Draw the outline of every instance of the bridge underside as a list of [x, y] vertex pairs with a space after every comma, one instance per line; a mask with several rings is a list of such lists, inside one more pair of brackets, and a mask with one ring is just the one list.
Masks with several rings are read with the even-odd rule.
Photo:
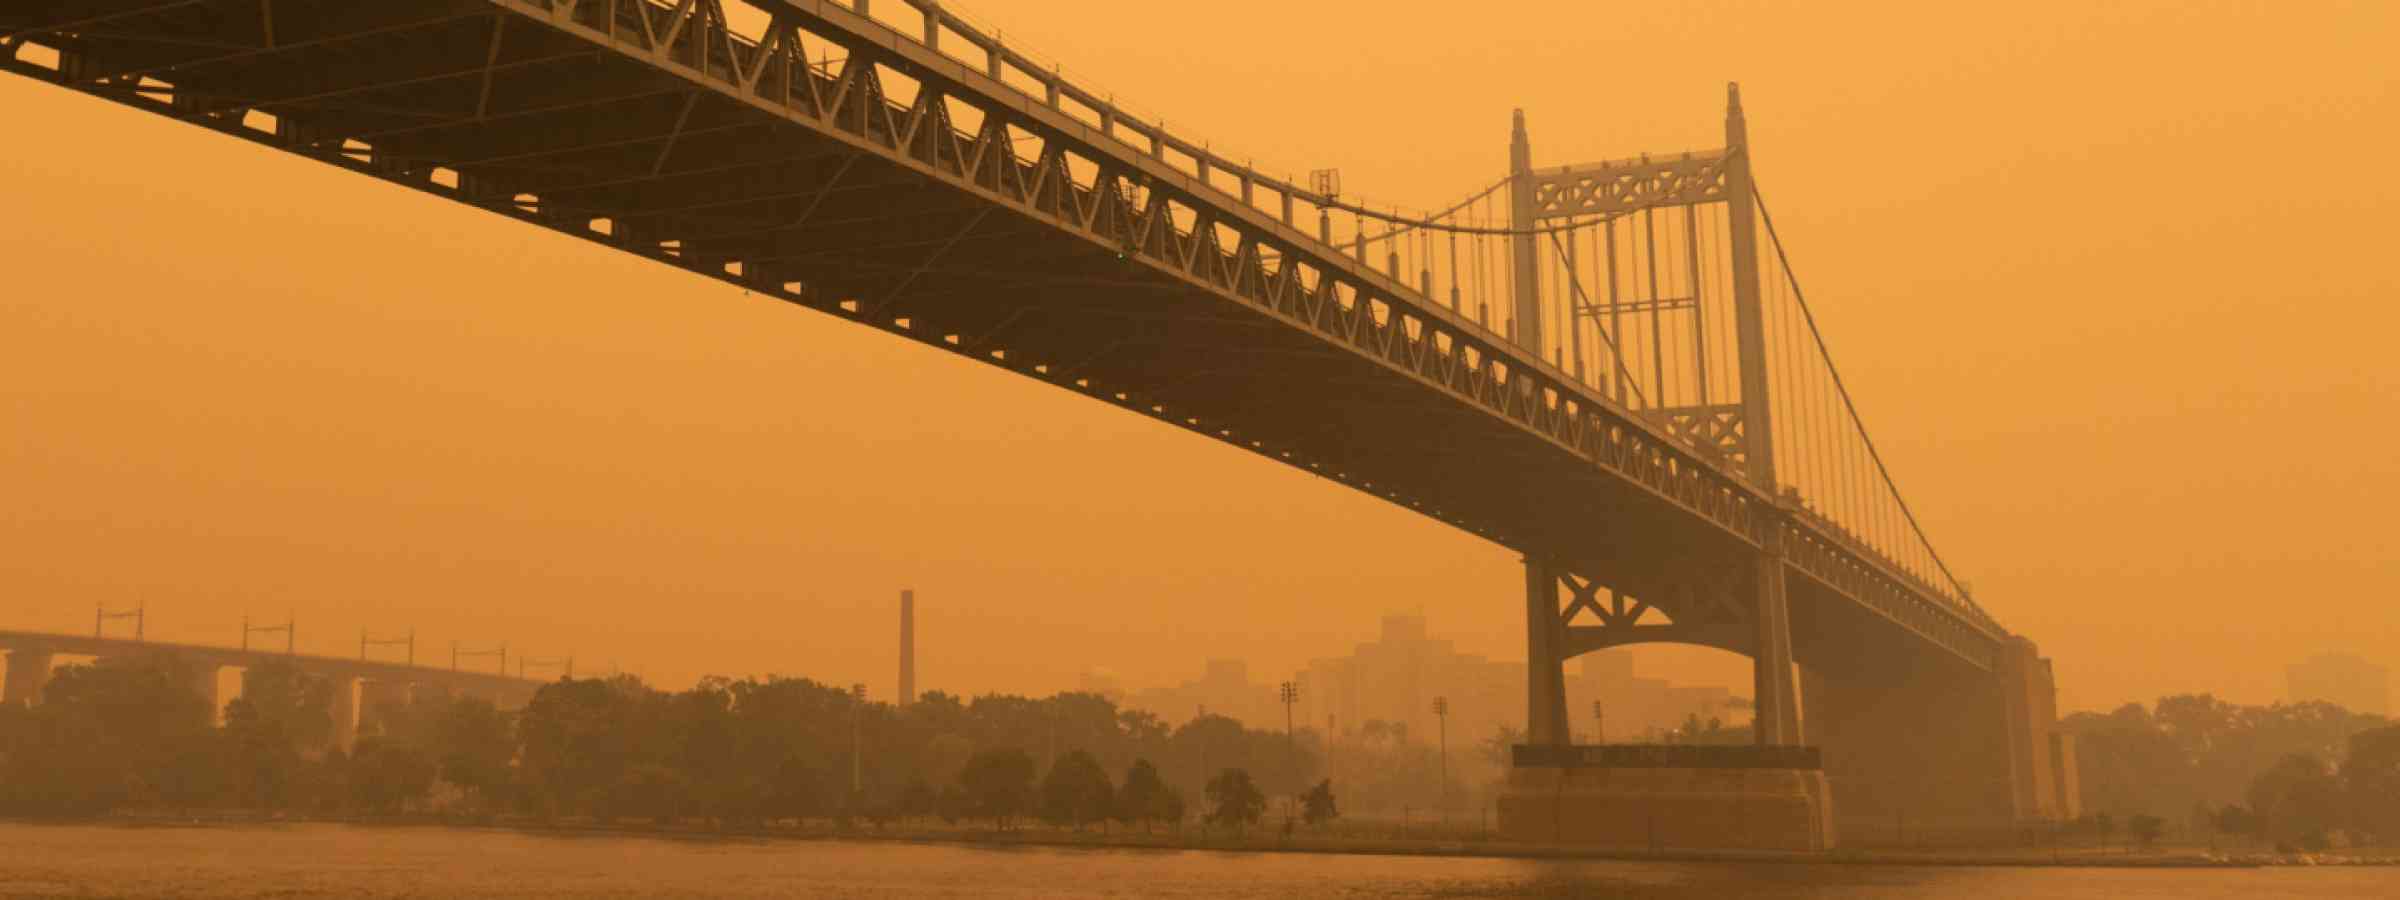
[[[1760, 633], [1788, 634], [1772, 652], [1831, 684], [1819, 719], [1838, 786], [1844, 731], [1886, 737], [1902, 726], [1891, 685], [1983, 684], [2002, 670], [2004, 631], [1840, 540], [1799, 522], [1715, 459], [1588, 393], [1542, 362], [1293, 228], [1288, 193], [1280, 219], [1200, 170], [1196, 178], [1099, 124], [1080, 123], [1040, 100], [831, 4], [765, 4], [784, 15], [759, 43], [728, 34], [715, 0], [675, 3], [635, 0], [51, 0], [0, 5], [0, 57], [9, 70], [701, 274], [1046, 382], [1322, 476], [1525, 552], [1551, 570], [1634, 597], [1675, 624], [1662, 626], [1612, 600], [1601, 629], [1572, 621], [1600, 605], [1568, 605], [1540, 660], [1642, 640], [1679, 640], [1755, 654]], [[16, 128], [11, 140], [75, 139], [36, 128]]]
[[[1830, 804], [1823, 836], [1854, 844], [1998, 843], [2013, 840], [2020, 824], [2074, 817], [2074, 760], [2057, 733], [2051, 667], [2028, 640], [2011, 638], [1988, 669], [1908, 632], [1792, 566], [1781, 567], [1797, 688], [1781, 700], [1762, 677], [1756, 697], [1762, 720], [1774, 716], [1779, 702], [1796, 706], [1797, 736], [1771, 739], [1762, 727], [1761, 744], [1803, 744], [1821, 750], [1821, 770], [1669, 775], [1537, 767], [1517, 778], [1545, 815], [1588, 818], [1591, 830], [1630, 847], [1639, 824], [1689, 832], [1711, 821], [1750, 820], [1727, 845], [1806, 850], [1812, 821], [1803, 806], [1812, 798]], [[1529, 609], [1554, 609], [1560, 651], [1545, 670], [1581, 653], [1646, 643], [1694, 644], [1759, 658], [1761, 584], [1741, 557], [1729, 556], [1680, 569], [1663, 582], [1619, 576], [1604, 581], [1557, 569], [1553, 596], [1538, 596]], [[1566, 720], [1562, 701], [1541, 697], [1538, 685], [1532, 718]], [[1579, 791], [1590, 796], [1582, 813], [1569, 802]], [[1537, 839], [1548, 833], [1546, 817], [1528, 829]]]
[[[1109, 161], [1121, 148], [1076, 146], [1123, 180], [1113, 191], [986, 100], [919, 102], [944, 85], [899, 57], [793, 77], [823, 108], [823, 122], [752, 95], [695, 82], [677, 65], [729, 66], [696, 25], [652, 43], [631, 2], [622, 3], [614, 44], [562, 27], [535, 3], [506, 0], [276, 0], [268, 23], [256, 3], [56, 0], [0, 10], [0, 31], [63, 50], [54, 70], [20, 52], [12, 70], [707, 275], [1027, 375], [1319, 474], [1500, 542], [1573, 545], [1614, 563], [1741, 543], [1745, 537], [1692, 515], [1656, 486], [1596, 476], [1592, 460], [1529, 428], [1496, 428], [1485, 404], [1427, 387], [1428, 379], [1360, 346], [1400, 326], [1295, 285], [1290, 304], [1241, 302], [1242, 281], [1284, 277], [1279, 251], [1261, 244], [1238, 252], [1239, 237], [1152, 200], [1171, 186]], [[584, 3], [575, 27], [605, 30], [594, 3]], [[1221, 279], [1194, 275], [1208, 261], [1246, 270]], [[19, 141], [67, 137], [20, 128]], [[1152, 229], [1148, 217], [1159, 211], [1177, 230]]]

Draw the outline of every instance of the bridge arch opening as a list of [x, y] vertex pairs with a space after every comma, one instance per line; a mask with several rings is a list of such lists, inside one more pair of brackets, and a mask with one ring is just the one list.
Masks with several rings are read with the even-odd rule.
[[1752, 744], [1754, 703], [1750, 696], [1751, 658], [1732, 651], [1691, 644], [1647, 643], [1595, 649], [1568, 660], [1565, 683], [1569, 730], [1573, 744], [1660, 744], [1679, 743]]

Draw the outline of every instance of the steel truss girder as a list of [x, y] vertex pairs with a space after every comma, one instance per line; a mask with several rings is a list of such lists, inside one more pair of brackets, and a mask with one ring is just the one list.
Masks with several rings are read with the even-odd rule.
[[[1223, 203], [1215, 188], [959, 63], [840, 8], [779, 18], [764, 47], [734, 39], [709, 0], [643, 8], [654, 51], [611, 36], [615, 23], [592, 24], [600, 1], [486, 0], [494, 7], [580, 39], [597, 51], [640, 62], [756, 113], [764, 113], [1010, 213], [1010, 219], [1050, 226], [1089, 245], [1120, 254], [1138, 269], [1286, 324], [1503, 425], [1666, 507], [1683, 510], [1734, 542], [1756, 546], [1781, 517], [1757, 489], [1679, 446], [1673, 437], [1395, 282], [1253, 208]], [[932, 321], [881, 317], [838, 286], [780, 281], [775, 265], [750, 265], [738, 254], [662, 244], [678, 235], [604, 236], [531, 205], [498, 203], [468, 187], [436, 184], [427, 166], [243, 129], [236, 116], [190, 116], [188, 121], [576, 235], [958, 352], [1304, 468], [1335, 467], [1240, 432], [1237, 423], [1204, 421], [1126, 392], [1058, 376], [1063, 359], [1035, 359], [979, 339], [969, 353]], [[1862, 590], [1901, 594], [1951, 620], [1972, 642], [1995, 643], [2002, 632], [1984, 623], [1966, 624], [1878, 562], [1857, 560], [1852, 547], [1826, 543], [1828, 586], [1854, 597]], [[1510, 520], [1452, 512], [1429, 515], [1520, 548], [1554, 540]], [[822, 73], [796, 57], [794, 34], [802, 30], [851, 54], [839, 73]], [[914, 104], [884, 101], [870, 67], [888, 66], [920, 82]], [[985, 120], [974, 132], [951, 127], [946, 100], [973, 106]], [[1379, 479], [1369, 492], [1422, 510], [1426, 498]], [[1042, 149], [1030, 159], [1019, 156], [1011, 129], [1031, 136]], [[73, 79], [10, 60], [10, 70], [55, 81]], [[111, 96], [159, 112], [173, 107], [147, 98]], [[654, 37], [667, 13], [677, 17], [663, 43]], [[1075, 174], [1070, 157], [1098, 174]]]
[[1649, 208], [1689, 205], [1726, 200], [1726, 151], [1716, 150], [1665, 159], [1638, 158], [1591, 165], [1540, 169], [1531, 172], [1535, 214], [1540, 219], [1575, 218], [1603, 215], [1621, 215]]

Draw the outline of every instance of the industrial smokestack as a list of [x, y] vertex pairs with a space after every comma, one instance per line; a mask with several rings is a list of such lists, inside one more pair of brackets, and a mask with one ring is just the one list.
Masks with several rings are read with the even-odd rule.
[[914, 603], [913, 590], [902, 590], [901, 595], [899, 649], [899, 677], [897, 701], [901, 707], [913, 704], [915, 697], [914, 642]]

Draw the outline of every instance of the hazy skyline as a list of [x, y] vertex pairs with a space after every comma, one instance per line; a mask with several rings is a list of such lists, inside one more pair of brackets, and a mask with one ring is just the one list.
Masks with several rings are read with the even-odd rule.
[[[298, 615], [303, 649], [341, 654], [361, 629], [416, 628], [436, 658], [453, 638], [637, 671], [672, 687], [704, 674], [785, 673], [892, 691], [898, 590], [918, 590], [920, 688], [1049, 692], [1105, 667], [1135, 685], [1177, 683], [1212, 655], [1245, 658], [1264, 681], [1371, 636], [1383, 611], [1422, 610], [1465, 651], [1522, 659], [1521, 578], [1512, 553], [1340, 487], [1030, 381], [637, 259], [53, 88], [8, 78], [0, 102], [21, 123], [0, 162], [6, 275], [0, 286], [0, 545], [0, 627], [88, 629], [93, 604], [149, 601], [153, 639], [231, 641], [241, 616]], [[1285, 171], [1339, 166], [1352, 193], [1414, 206], [1447, 200], [1504, 172], [1509, 110], [1527, 110], [1537, 166], [1718, 145], [1724, 82], [1742, 81], [1762, 188], [1869, 424], [1937, 544], [1991, 612], [2057, 660], [2062, 706], [2075, 710], [2191, 690], [2257, 702], [2281, 697], [2283, 665], [2328, 648], [2391, 663], [2400, 575], [2382, 512], [2400, 499], [2400, 464], [2378, 446], [2400, 387], [2383, 349], [2399, 324], [2400, 276], [2384, 256], [2400, 177], [2379, 163], [2400, 147], [2392, 62], [2400, 11], [2385, 3], [2037, 5], [1993, 21], [1898, 4], [1879, 14], [1739, 4], [1623, 9], [1557, 3], [1526, 19], [1392, 16], [1388, 4], [1235, 2], [1149, 13], [1105, 2], [977, 2], [970, 12], [1178, 130]], [[1711, 651], [1646, 648], [1645, 670], [1746, 684], [1747, 661]]]

